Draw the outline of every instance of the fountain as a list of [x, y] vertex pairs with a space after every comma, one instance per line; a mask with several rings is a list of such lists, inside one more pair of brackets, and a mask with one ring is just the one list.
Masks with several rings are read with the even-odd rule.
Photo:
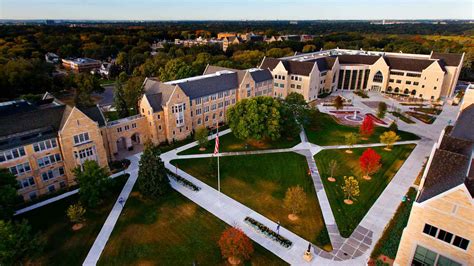
[[352, 122], [359, 122], [363, 121], [363, 117], [357, 114], [359, 112], [355, 110], [354, 109], [354, 114], [352, 115], [347, 115], [343, 118], [345, 119]]

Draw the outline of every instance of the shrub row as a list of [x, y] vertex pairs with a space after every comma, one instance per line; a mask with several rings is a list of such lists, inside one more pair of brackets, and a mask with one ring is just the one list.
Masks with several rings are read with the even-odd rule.
[[169, 170], [167, 170], [169, 176], [174, 180], [184, 186], [194, 191], [200, 191], [201, 188], [195, 185], [195, 184], [188, 180], [176, 174]]
[[281, 245], [287, 248], [290, 248], [293, 242], [284, 237], [278, 234], [266, 226], [252, 218], [248, 217], [246, 217], [244, 221], [252, 227], [257, 230], [263, 234], [267, 237], [277, 242]]
[[362, 91], [354, 91], [354, 95], [355, 94], [363, 98], [369, 98], [368, 94], [366, 92]]

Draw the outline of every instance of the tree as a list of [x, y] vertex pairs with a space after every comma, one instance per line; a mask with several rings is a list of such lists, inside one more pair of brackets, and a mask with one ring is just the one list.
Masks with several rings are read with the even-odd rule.
[[308, 44], [304, 46], [302, 50], [303, 53], [307, 53], [312, 52], [316, 50], [316, 46], [312, 44]]
[[160, 68], [160, 80], [163, 82], [185, 78], [190, 77], [196, 74], [193, 69], [192, 66], [187, 63], [182, 59], [180, 58], [176, 58], [178, 59], [173, 59], [167, 62], [164, 68]]
[[295, 108], [294, 108], [285, 102], [281, 102], [279, 111], [280, 115], [280, 135], [282, 136], [290, 139], [298, 137], [299, 134], [301, 130], [300, 126], [297, 121], [297, 119], [295, 113]]
[[359, 158], [359, 165], [361, 170], [364, 174], [363, 178], [369, 180], [371, 179], [370, 175], [376, 173], [381, 167], [381, 156], [374, 150], [370, 148], [367, 148], [362, 154]]
[[[346, 135], [345, 136], [345, 144], [349, 146], [350, 149], [357, 143], [358, 139], [358, 137], [356, 133], [350, 133]], [[350, 150], [346, 150], [347, 153], [352, 153], [352, 151]]]
[[330, 173], [330, 177], [327, 179], [332, 182], [334, 182], [335, 181], [334, 174], [337, 169], [338, 165], [337, 161], [335, 160], [331, 160], [329, 163], [328, 168], [329, 166]]
[[258, 97], [244, 99], [228, 109], [227, 114], [229, 125], [233, 133], [237, 138], [245, 140], [253, 139], [258, 140], [269, 138], [273, 140], [280, 138], [280, 105], [278, 101], [270, 97], [264, 96], [260, 96]]
[[129, 116], [129, 109], [125, 100], [125, 92], [120, 78], [118, 78], [115, 85], [114, 92], [114, 105], [120, 118], [124, 118]]
[[283, 204], [284, 208], [291, 212], [290, 213], [289, 218], [293, 220], [297, 219], [297, 215], [302, 212], [305, 206], [306, 202], [306, 195], [302, 187], [298, 185], [298, 186], [288, 188], [286, 192]]
[[76, 167], [73, 171], [80, 189], [79, 194], [81, 202], [85, 203], [89, 207], [94, 208], [101, 202], [104, 195], [108, 190], [110, 184], [110, 180], [106, 169], [99, 166], [96, 161], [87, 160], [80, 166]]
[[397, 132], [398, 130], [398, 126], [396, 122], [394, 120], [389, 126], [388, 128], [390, 132], [391, 131]]
[[79, 73], [74, 77], [75, 87], [74, 101], [75, 105], [80, 106], [89, 106], [93, 105], [93, 101], [91, 97], [92, 93], [97, 92], [103, 92], [104, 90], [100, 85], [98, 78], [92, 75], [84, 73]]
[[285, 102], [291, 105], [293, 105], [306, 106], [307, 104], [302, 94], [294, 92], [292, 92], [288, 94], [285, 99]]
[[147, 142], [139, 163], [138, 184], [138, 190], [144, 195], [153, 198], [157, 199], [161, 196], [165, 195], [171, 189], [165, 166], [160, 157], [161, 153], [159, 148], [151, 143], [152, 142]]
[[0, 265], [15, 265], [17, 264], [22, 265], [25, 260], [34, 258], [36, 255], [40, 254], [44, 246], [44, 241], [41, 239], [39, 234], [33, 234], [31, 226], [28, 224], [27, 220], [23, 220], [20, 222], [16, 222], [0, 220]]
[[195, 134], [195, 139], [200, 147], [200, 150], [205, 150], [209, 142], [208, 138], [209, 132], [207, 128], [203, 126], [198, 128], [197, 127]]
[[400, 137], [393, 131], [386, 131], [388, 132], [384, 132], [380, 137], [380, 142], [387, 145], [385, 149], [387, 150], [391, 150], [392, 145], [399, 140], [400, 140]]
[[369, 116], [365, 116], [365, 117], [359, 129], [359, 131], [363, 138], [367, 139], [368, 138], [374, 133], [374, 124], [373, 119]]
[[78, 204], [73, 204], [69, 206], [66, 212], [66, 214], [69, 219], [74, 225], [82, 223], [85, 220], [84, 217], [86, 210], [81, 204], [82, 203], [76, 203]]
[[302, 121], [305, 126], [305, 127], [309, 127], [309, 129], [313, 131], [317, 131], [321, 129], [322, 124], [321, 123], [322, 120], [321, 113], [318, 109], [314, 109], [312, 108], [310, 109], [305, 109], [303, 112], [302, 119], [303, 117]]
[[355, 199], [355, 197], [358, 197], [360, 193], [358, 181], [352, 176], [348, 177], [344, 175], [344, 184], [342, 188], [345, 198], [344, 202], [347, 204], [352, 204]]
[[143, 93], [143, 78], [141, 77], [133, 77], [129, 79], [124, 87], [124, 93], [123, 97], [130, 114], [134, 115], [139, 113], [138, 112], [138, 101], [141, 96]]
[[381, 119], [383, 119], [385, 117], [387, 110], [387, 104], [384, 102], [379, 102], [378, 107], [377, 117]]
[[341, 96], [337, 96], [334, 100], [333, 104], [337, 111], [338, 110], [343, 109], [344, 105], [344, 102], [342, 97]]
[[236, 227], [230, 227], [223, 232], [218, 242], [219, 248], [220, 246], [222, 256], [229, 259], [227, 260], [233, 265], [239, 264], [241, 260], [249, 260], [254, 251], [253, 247], [252, 242], [245, 234], [242, 230]]
[[17, 188], [18, 183], [15, 176], [6, 169], [0, 169], [0, 220], [8, 220], [12, 218], [14, 213], [14, 206], [18, 199]]

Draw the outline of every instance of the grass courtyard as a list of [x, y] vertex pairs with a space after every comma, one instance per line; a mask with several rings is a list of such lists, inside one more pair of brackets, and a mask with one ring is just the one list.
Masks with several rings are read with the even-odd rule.
[[[340, 232], [343, 237], [349, 237], [365, 215], [408, 157], [416, 145], [402, 145], [393, 147], [392, 151], [385, 151], [382, 146], [373, 149], [382, 156], [382, 168], [375, 174], [371, 175], [372, 180], [364, 180], [361, 172], [359, 168], [359, 157], [365, 149], [354, 149], [352, 154], [345, 153], [345, 150], [324, 150], [315, 156], [316, 163], [321, 175], [326, 192]], [[344, 196], [341, 186], [344, 184], [343, 176], [355, 176], [359, 182], [360, 194], [356, 199], [352, 205], [348, 205], [343, 202]], [[333, 183], [326, 180], [330, 173], [328, 164], [332, 160], [336, 160], [338, 164], [337, 171], [335, 172], [336, 182]]]
[[[330, 250], [331, 248], [321, 211], [312, 180], [308, 173], [308, 168], [306, 160], [303, 156], [295, 153], [278, 153], [269, 154], [238, 156], [226, 156], [220, 158], [221, 180], [221, 188], [222, 192], [274, 221], [280, 221], [282, 226], [321, 247]], [[213, 174], [209, 163], [211, 159], [216, 160], [216, 158], [202, 158], [198, 159], [175, 160], [171, 162], [184, 171], [198, 178], [207, 184], [215, 188], [217, 187], [217, 179]], [[288, 219], [289, 212], [283, 208], [283, 199], [288, 188], [299, 184], [307, 194], [307, 205], [299, 219], [293, 222]]]
[[[359, 127], [350, 126], [338, 124], [335, 119], [331, 115], [320, 113], [320, 125], [318, 130], [312, 130], [308, 127], [304, 128], [309, 141], [315, 144], [323, 146], [336, 145], [345, 145], [345, 136], [350, 133], [359, 133]], [[380, 141], [379, 137], [383, 133], [389, 130], [384, 127], [376, 126], [373, 135], [367, 140], [359, 140], [358, 144], [371, 143], [379, 143]], [[419, 137], [412, 133], [398, 130], [397, 134], [401, 137], [400, 141], [415, 140], [419, 139]]]
[[46, 242], [44, 250], [41, 256], [34, 261], [33, 265], [78, 265], [82, 264], [105, 221], [118, 195], [122, 189], [128, 177], [129, 176], [121, 176], [114, 179], [110, 190], [110, 194], [106, 196], [104, 202], [95, 209], [87, 209], [85, 217], [86, 219], [85, 226], [78, 231], [74, 232], [71, 228], [71, 224], [69, 220], [66, 216], [66, 211], [69, 206], [77, 202], [78, 198], [77, 194], [67, 198], [20, 215], [17, 219], [27, 219], [32, 226], [34, 231], [41, 231]]
[[[228, 226], [217, 218], [177, 192], [173, 190], [158, 202], [144, 198], [136, 190], [132, 193], [105, 249], [98, 264], [103, 265], [193, 265], [193, 261], [198, 265], [227, 265], [225, 259], [222, 258], [217, 242], [221, 234]], [[286, 263], [254, 242], [255, 251], [250, 261], [246, 261], [246, 265], [286, 265]]]
[[[236, 138], [232, 132], [227, 134], [219, 137], [220, 151], [221, 152], [250, 151], [257, 150], [271, 149], [290, 148], [300, 143], [300, 138], [298, 137], [290, 140], [283, 138], [276, 141], [267, 140], [255, 141], [247, 141]], [[204, 153], [212, 153], [214, 148], [214, 140], [210, 140], [207, 148], [203, 151], [199, 151], [199, 146], [196, 146], [187, 150], [180, 152], [179, 155], [197, 154]]]

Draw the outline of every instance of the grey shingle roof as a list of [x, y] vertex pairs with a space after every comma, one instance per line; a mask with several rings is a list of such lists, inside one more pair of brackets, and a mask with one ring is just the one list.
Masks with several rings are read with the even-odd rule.
[[460, 114], [451, 132], [451, 136], [462, 139], [467, 140], [474, 142], [474, 104], [471, 104], [471, 105], [465, 108]]
[[106, 124], [106, 122], [102, 113], [99, 107], [95, 106], [91, 106], [93, 107], [78, 107], [78, 109], [91, 119], [96, 122], [98, 123], [99, 127], [105, 126]]
[[443, 53], [433, 52], [431, 56], [431, 58], [435, 59], [439, 59], [444, 61], [448, 66], [457, 66], [461, 64], [462, 56], [462, 54], [447, 53]]
[[381, 56], [365, 55], [338, 55], [339, 63], [342, 64], [366, 64], [371, 65], [375, 63], [380, 57]]
[[258, 83], [259, 82], [261, 82], [274, 79], [271, 73], [268, 69], [261, 69], [263, 70], [259, 70], [251, 71], [249, 72], [253, 80]]
[[205, 70], [203, 74], [203, 75], [212, 74], [222, 71], [231, 71], [237, 73], [238, 81], [239, 84], [241, 84], [246, 72], [245, 70], [241, 70], [223, 67], [220, 66], [208, 65]]
[[[329, 66], [328, 61], [329, 60], [325, 59], [329, 57], [320, 57], [322, 58], [317, 58], [310, 61], [316, 63], [319, 70], [320, 71], [326, 71], [331, 69], [332, 67]], [[333, 62], [334, 64], [334, 61]]]
[[43, 109], [39, 108], [23, 112], [12, 114], [0, 117], [0, 150], [28, 144], [56, 136], [61, 124], [62, 117], [65, 109], [65, 105], [61, 105]]
[[287, 60], [283, 60], [272, 58], [265, 58], [262, 63], [260, 68], [273, 70], [281, 60], [285, 68], [288, 72], [290, 74], [309, 76], [314, 66], [314, 62], [310, 62], [308, 61], [304, 62]]
[[417, 199], [420, 203], [448, 190], [464, 183], [466, 179], [469, 167], [469, 160], [471, 159], [464, 155], [444, 150], [437, 149], [434, 154], [422, 187], [421, 188], [420, 193]]
[[239, 87], [237, 73], [224, 73], [219, 75], [193, 80], [177, 83], [175, 84], [180, 87], [190, 99], [193, 99], [225, 91], [232, 89], [236, 89]]
[[[399, 58], [386, 56], [384, 58], [387, 63], [390, 67], [391, 69], [395, 69], [408, 71], [421, 72], [435, 62], [435, 60], [424, 59], [404, 58]], [[441, 64], [440, 66], [443, 68]]]
[[154, 112], [157, 112], [163, 110], [162, 105], [163, 105], [162, 98], [163, 94], [161, 93], [157, 93], [153, 94], [145, 94], [145, 96], [153, 109]]

